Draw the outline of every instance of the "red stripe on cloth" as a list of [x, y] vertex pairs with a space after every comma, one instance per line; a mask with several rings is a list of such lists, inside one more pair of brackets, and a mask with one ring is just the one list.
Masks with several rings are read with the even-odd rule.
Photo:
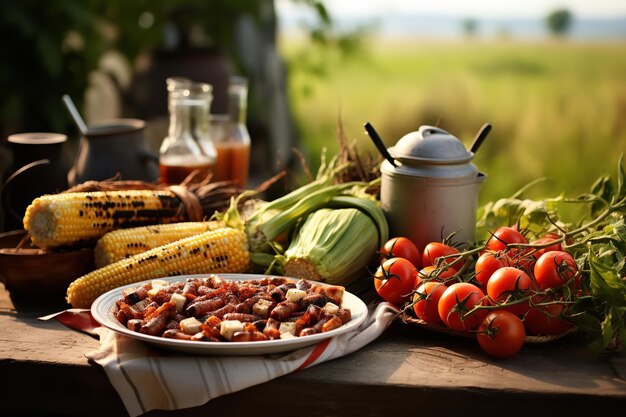
[[320, 357], [327, 347], [330, 342], [330, 338], [319, 343], [311, 353], [309, 356], [297, 369], [303, 369], [307, 367]]
[[95, 328], [100, 327], [100, 324], [94, 320], [90, 312], [75, 312], [65, 311], [55, 317], [59, 322], [70, 328], [88, 333], [92, 333]]

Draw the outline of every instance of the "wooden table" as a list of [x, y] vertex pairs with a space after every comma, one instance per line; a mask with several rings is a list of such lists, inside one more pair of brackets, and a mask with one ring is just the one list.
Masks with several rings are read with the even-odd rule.
[[[392, 325], [379, 339], [357, 352], [342, 358], [216, 399], [200, 407], [172, 412], [152, 411], [146, 416], [297, 416], [458, 416], [479, 415], [534, 416], [559, 414], [572, 416], [597, 415], [602, 411], [623, 415], [626, 408], [626, 357], [593, 354], [587, 351], [581, 337], [576, 335], [547, 344], [524, 346], [521, 353], [512, 359], [498, 360], [487, 357], [472, 340], [435, 333], [398, 322]], [[63, 305], [34, 307], [13, 301], [0, 283], [0, 416], [123, 416], [127, 414], [120, 399], [100, 366], [88, 362], [83, 354], [97, 348], [99, 342], [90, 336], [68, 329], [56, 321], [40, 322], [35, 317], [62, 309]]]

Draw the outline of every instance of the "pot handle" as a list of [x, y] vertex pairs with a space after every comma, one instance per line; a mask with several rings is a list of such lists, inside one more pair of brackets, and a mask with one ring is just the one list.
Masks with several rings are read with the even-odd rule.
[[30, 163], [22, 167], [9, 176], [5, 182], [4, 182], [0, 197], [3, 209], [7, 213], [9, 213], [13, 216], [21, 223], [23, 219], [23, 214], [17, 213], [11, 202], [11, 192], [13, 184], [16, 178], [23, 174], [25, 172], [33, 168], [38, 166], [50, 164], [50, 159], [42, 159]]
[[420, 132], [422, 137], [424, 137], [428, 135], [436, 134], [440, 134], [449, 135], [449, 132], [445, 131], [445, 130], [435, 126], [425, 125], [423, 125], [419, 127], [418, 132]]

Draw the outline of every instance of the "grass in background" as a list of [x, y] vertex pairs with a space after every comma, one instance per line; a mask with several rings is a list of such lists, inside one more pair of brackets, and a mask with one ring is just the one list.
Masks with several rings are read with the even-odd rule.
[[[548, 178], [534, 189], [533, 195], [547, 196], [563, 193], [571, 197], [586, 191], [597, 177], [604, 174], [614, 175], [619, 155], [626, 150], [626, 43], [522, 42], [506, 41], [492, 42], [452, 41], [369, 42], [355, 58], [344, 59], [332, 54], [316, 56], [315, 51], [303, 43], [291, 42], [282, 45], [283, 54], [291, 69], [289, 85], [290, 98], [301, 136], [302, 147], [313, 167], [318, 163], [320, 150], [325, 147], [334, 152], [337, 148], [336, 131], [340, 119], [348, 137], [356, 140], [363, 153], [376, 153], [375, 149], [364, 133], [363, 124], [370, 120], [389, 146], [423, 124], [436, 124], [441, 117], [440, 126], [458, 137], [468, 146], [479, 127], [488, 120], [494, 127], [475, 158], [475, 164], [489, 176], [481, 192], [481, 203], [510, 195], [533, 180], [542, 177]], [[297, 69], [323, 58], [326, 75], [316, 76]]]

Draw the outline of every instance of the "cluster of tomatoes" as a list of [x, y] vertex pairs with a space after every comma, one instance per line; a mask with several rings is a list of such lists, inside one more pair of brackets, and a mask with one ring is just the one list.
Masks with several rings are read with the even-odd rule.
[[408, 238], [398, 237], [389, 240], [380, 250], [382, 261], [374, 276], [375, 289], [382, 298], [396, 305], [411, 309], [418, 318], [428, 323], [441, 324], [458, 331], [475, 333], [479, 344], [484, 351], [493, 356], [506, 357], [516, 354], [522, 346], [527, 335], [552, 335], [565, 333], [572, 325], [561, 318], [567, 305], [562, 298], [579, 289], [580, 277], [575, 259], [561, 247], [563, 237], [557, 234], [549, 234], [530, 243], [515, 227], [501, 227], [496, 230], [484, 246], [463, 252], [452, 246], [439, 242], [431, 242], [421, 251]]

